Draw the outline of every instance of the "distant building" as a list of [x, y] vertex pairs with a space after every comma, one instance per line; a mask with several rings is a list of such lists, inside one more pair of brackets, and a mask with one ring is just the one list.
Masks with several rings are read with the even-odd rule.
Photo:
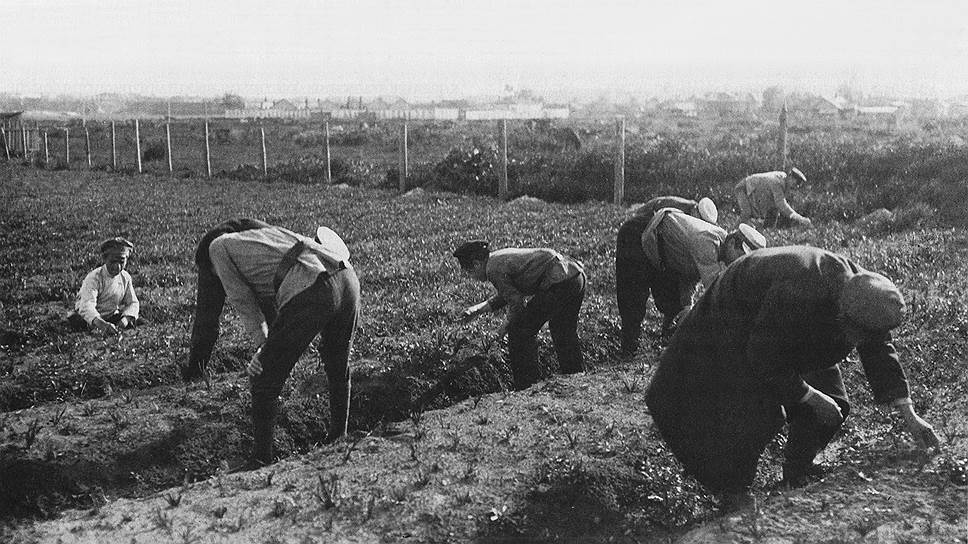
[[822, 97], [816, 97], [802, 106], [809, 113], [820, 116], [829, 118], [836, 117], [844, 117], [853, 112], [853, 108], [841, 97]]
[[707, 94], [698, 102], [701, 110], [706, 113], [723, 116], [744, 115], [751, 113], [758, 108], [758, 103], [756, 97], [749, 93], [733, 93], [720, 92]]
[[696, 117], [700, 109], [695, 101], [680, 101], [668, 100], [670, 101], [661, 102], [658, 106], [658, 111], [669, 115], [685, 117]]

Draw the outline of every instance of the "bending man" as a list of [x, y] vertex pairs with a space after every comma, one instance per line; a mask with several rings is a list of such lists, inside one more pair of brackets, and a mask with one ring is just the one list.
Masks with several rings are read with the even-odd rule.
[[789, 172], [775, 171], [753, 174], [739, 181], [734, 188], [734, 194], [740, 208], [740, 222], [749, 222], [752, 217], [764, 219], [764, 227], [785, 227], [794, 224], [805, 226], [811, 225], [811, 220], [797, 213], [790, 205], [785, 195], [785, 191], [792, 190], [799, 183], [806, 183], [806, 176], [798, 168], [792, 168]]
[[326, 227], [319, 227], [315, 240], [253, 219], [238, 219], [222, 223], [204, 235], [198, 246], [195, 258], [199, 273], [197, 303], [188, 365], [181, 370], [185, 380], [207, 378], [206, 366], [219, 332], [219, 318], [226, 299], [240, 315], [256, 349], [247, 369], [251, 384], [254, 449], [247, 468], [256, 468], [273, 462], [273, 434], [279, 398], [283, 385], [300, 356], [319, 334], [317, 349], [329, 381], [330, 424], [328, 441], [346, 434], [350, 390], [349, 353], [359, 314], [360, 290], [358, 279], [348, 260], [349, 253], [340, 237]]
[[676, 208], [662, 208], [655, 213], [641, 235], [638, 248], [634, 252], [628, 249], [622, 250], [625, 254], [634, 253], [639, 261], [637, 268], [627, 267], [623, 274], [619, 274], [617, 255], [616, 288], [622, 331], [621, 347], [623, 355], [630, 356], [636, 352], [650, 291], [657, 308], [663, 315], [662, 336], [668, 338], [674, 330], [677, 319], [691, 307], [699, 283], [706, 287], [724, 267], [749, 252], [766, 246], [766, 239], [749, 225], [741, 224], [738, 229], [730, 233], [711, 223], [684, 213]]
[[466, 308], [462, 315], [464, 319], [471, 319], [487, 311], [496, 311], [508, 305], [507, 319], [498, 331], [497, 338], [508, 335], [509, 361], [513, 376], [515, 389], [524, 389], [535, 383], [538, 376], [536, 334], [548, 322], [561, 373], [578, 373], [584, 370], [583, 356], [577, 333], [578, 316], [585, 292], [586, 280], [583, 266], [577, 261], [548, 248], [508, 248], [492, 251], [487, 241], [476, 240], [459, 245], [454, 253], [465, 275], [473, 280], [493, 283], [497, 293], [485, 301]]
[[792, 246], [760, 250], [736, 262], [720, 276], [685, 318], [663, 354], [647, 394], [646, 401], [658, 430], [687, 471], [713, 492], [722, 494], [727, 510], [746, 502], [761, 453], [787, 420], [789, 426], [782, 483], [795, 488], [822, 474], [822, 468], [813, 462], [839, 429], [850, 408], [839, 365], [855, 346], [876, 402], [890, 404], [903, 414], [909, 430], [922, 446], [938, 445], [938, 438], [929, 424], [915, 414], [909, 395], [909, 388], [889, 333], [903, 321], [904, 300], [895, 285], [885, 277], [865, 270], [845, 257], [814, 247]]

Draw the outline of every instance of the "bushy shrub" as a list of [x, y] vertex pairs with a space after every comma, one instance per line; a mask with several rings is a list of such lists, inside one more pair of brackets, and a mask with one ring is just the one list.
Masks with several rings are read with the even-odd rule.
[[142, 159], [144, 162], [159, 161], [163, 160], [167, 157], [166, 144], [162, 141], [152, 141], [147, 142], [142, 153]]

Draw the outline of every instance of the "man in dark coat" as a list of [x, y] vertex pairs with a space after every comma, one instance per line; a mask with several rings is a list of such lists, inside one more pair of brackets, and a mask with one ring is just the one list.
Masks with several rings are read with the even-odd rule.
[[196, 308], [188, 364], [180, 368], [185, 381], [207, 377], [207, 364], [219, 332], [219, 317], [227, 300], [237, 311], [256, 348], [247, 370], [251, 381], [254, 448], [250, 461], [242, 469], [256, 468], [273, 462], [273, 436], [280, 392], [296, 362], [316, 337], [320, 336], [317, 349], [328, 378], [331, 423], [327, 439], [332, 440], [346, 434], [350, 391], [349, 353], [359, 314], [360, 288], [356, 273], [348, 261], [349, 251], [337, 234], [325, 227], [318, 227], [315, 238], [308, 238], [283, 228], [252, 219], [239, 219], [224, 222], [206, 233], [198, 245], [195, 258], [199, 276]]
[[687, 471], [708, 488], [723, 495], [726, 508], [748, 499], [759, 456], [787, 420], [789, 427], [783, 470], [784, 483], [794, 488], [823, 473], [813, 460], [839, 429], [850, 408], [838, 363], [856, 346], [876, 403], [889, 403], [902, 413], [908, 428], [921, 447], [935, 446], [940, 442], [932, 427], [914, 412], [905, 375], [888, 332], [903, 322], [904, 300], [895, 285], [885, 277], [865, 270], [845, 257], [814, 247], [790, 246], [758, 250], [736, 261], [722, 273], [688, 314], [662, 355], [647, 394], [647, 404], [658, 430]]
[[641, 323], [645, 315], [653, 276], [657, 273], [649, 262], [642, 247], [642, 234], [659, 209], [674, 208], [715, 225], [718, 219], [718, 210], [710, 198], [704, 198], [699, 201], [673, 196], [654, 197], [636, 210], [634, 214], [621, 225], [617, 233], [615, 263], [616, 294], [619, 312], [622, 322], [622, 335], [621, 342], [623, 354], [630, 355], [636, 351], [641, 331]]

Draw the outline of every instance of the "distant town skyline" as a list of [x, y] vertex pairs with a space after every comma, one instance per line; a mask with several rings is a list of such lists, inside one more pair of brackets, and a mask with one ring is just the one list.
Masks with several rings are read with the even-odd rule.
[[713, 91], [759, 92], [768, 87], [830, 95], [843, 84], [866, 94], [942, 98], [968, 94], [968, 16], [958, 0], [881, 0], [790, 2], [759, 0], [710, 0], [494, 1], [288, 0], [272, 3], [251, 1], [134, 0], [127, 2], [95, 0], [7, 0], [0, 8], [5, 40], [0, 55], [0, 92], [27, 95], [134, 93], [150, 96], [217, 96], [228, 92], [250, 97], [400, 96], [412, 100], [454, 99], [468, 96], [501, 94], [506, 86], [530, 90], [551, 100], [685, 96]]

